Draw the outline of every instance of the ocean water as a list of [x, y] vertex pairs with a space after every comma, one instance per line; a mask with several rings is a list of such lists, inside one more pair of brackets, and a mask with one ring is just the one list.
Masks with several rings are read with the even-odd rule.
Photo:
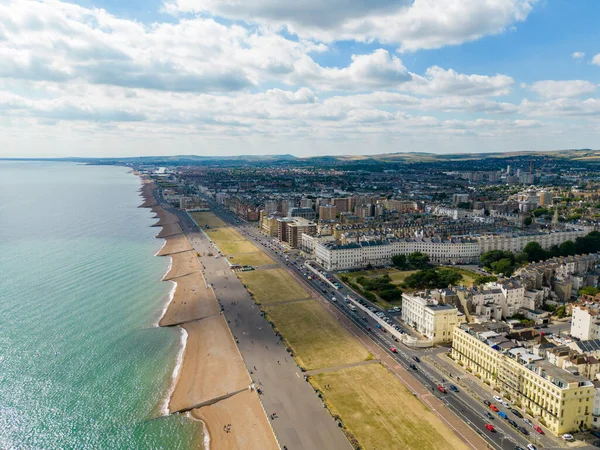
[[160, 281], [169, 266], [169, 258], [153, 257], [164, 241], [154, 238], [161, 228], [150, 228], [156, 220], [150, 210], [137, 207], [142, 201], [139, 195], [140, 180], [125, 168], [46, 162], [0, 162], [0, 449], [188, 449], [198, 442], [200, 427], [185, 417], [161, 417], [161, 410], [171, 387], [171, 378], [180, 348], [181, 332], [175, 328], [156, 328], [156, 323], [168, 299], [171, 284]]

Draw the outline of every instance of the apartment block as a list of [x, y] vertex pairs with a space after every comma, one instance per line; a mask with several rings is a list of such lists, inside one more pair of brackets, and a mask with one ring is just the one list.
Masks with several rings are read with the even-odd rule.
[[458, 310], [454, 307], [450, 305], [440, 303], [436, 300], [429, 298], [406, 294], [402, 294], [402, 320], [421, 334], [431, 340], [433, 344], [438, 344], [450, 342], [452, 340], [453, 330], [458, 324]]
[[452, 358], [498, 390], [505, 396], [535, 416], [552, 432], [558, 435], [591, 426], [595, 392], [595, 388], [592, 382], [579, 374], [577, 370], [566, 370], [531, 352], [531, 340], [520, 335], [508, 333], [508, 329], [497, 323], [462, 325], [455, 328], [452, 343]]

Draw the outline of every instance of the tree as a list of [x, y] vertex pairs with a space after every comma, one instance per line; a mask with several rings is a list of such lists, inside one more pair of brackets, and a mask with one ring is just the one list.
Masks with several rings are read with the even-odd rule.
[[495, 262], [491, 264], [491, 268], [493, 272], [498, 274], [502, 274], [505, 276], [509, 276], [513, 274], [514, 268], [513, 262], [509, 258], [505, 258]]
[[563, 318], [566, 314], [566, 310], [564, 305], [557, 308], [555, 313], [558, 318]]
[[582, 288], [578, 291], [579, 296], [580, 295], [587, 295], [594, 296], [600, 293], [600, 288], [591, 286], [587, 286]]
[[471, 209], [471, 203], [469, 202], [460, 202], [457, 204], [457, 208], [460, 209]]
[[531, 217], [526, 217], [523, 222], [524, 226], [529, 227], [532, 223], [533, 222]]
[[532, 241], [527, 244], [523, 249], [523, 253], [527, 254], [527, 259], [529, 262], [540, 261], [545, 259], [549, 259], [550, 255], [547, 251], [543, 249], [539, 243]]
[[535, 217], [537, 217], [544, 216], [549, 214], [549, 210], [541, 207], [538, 207], [533, 213]]
[[428, 255], [420, 252], [414, 252], [409, 254], [407, 258], [408, 263], [411, 268], [418, 269], [424, 269], [430, 265], [430, 260]]
[[563, 256], [569, 256], [574, 255], [577, 253], [577, 249], [576, 244], [572, 241], [569, 240], [562, 243], [559, 247], [558, 255]]
[[509, 259], [514, 263], [514, 257], [513, 253], [509, 251], [496, 250], [492, 250], [482, 254], [480, 257], [480, 261], [484, 267], [491, 267], [492, 263], [499, 261], [502, 259]]
[[399, 269], [403, 270], [407, 268], [408, 265], [406, 256], [402, 254], [400, 254], [392, 257], [392, 261], [393, 265]]

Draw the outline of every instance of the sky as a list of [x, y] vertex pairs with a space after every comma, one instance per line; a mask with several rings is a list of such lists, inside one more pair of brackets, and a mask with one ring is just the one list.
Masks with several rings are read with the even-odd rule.
[[69, 1], [0, 0], [0, 157], [101, 157], [106, 156], [292, 154], [299, 156], [417, 152], [439, 153], [533, 151], [575, 148], [600, 148], [600, 2], [593, 0], [151, 0], [89, 0]]

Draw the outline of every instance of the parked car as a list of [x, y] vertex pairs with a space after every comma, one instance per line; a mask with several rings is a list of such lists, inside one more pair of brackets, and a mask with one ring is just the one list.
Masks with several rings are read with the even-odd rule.
[[504, 407], [509, 408], [510, 406], [511, 405], [507, 402], [503, 400], [502, 402], [501, 402]]
[[494, 426], [491, 424], [485, 424], [485, 428], [489, 431], [492, 432], [496, 431], [494, 429]]
[[413, 370], [417, 370], [417, 366], [414, 364], [410, 364], [410, 368]]
[[452, 383], [449, 387], [451, 391], [458, 393], [459, 391], [459, 389], [454, 385]]
[[437, 388], [440, 392], [445, 394], [447, 392], [445, 387], [441, 385], [437, 385]]
[[491, 406], [489, 406], [491, 410], [497, 413], [499, 410], [496, 405], [492, 404], [489, 405]]
[[390, 351], [394, 353], [397, 353], [397, 351], [396, 347], [390, 347]]
[[534, 430], [540, 434], [544, 434], [544, 432], [542, 428], [538, 425], [533, 426]]
[[532, 427], [534, 427], [534, 425], [532, 421], [526, 418], [525, 420], [524, 418], [524, 422], [528, 425]]
[[528, 434], [529, 436], [529, 434], [528, 430], [521, 426], [518, 426], [517, 429], [523, 434], [527, 436]]
[[573, 441], [574, 439], [572, 435], [570, 434], [564, 434], [561, 436], [563, 440], [568, 441]]
[[512, 426], [515, 428], [519, 427], [518, 426], [517, 422], [515, 422], [515, 421], [511, 419], [507, 419], [507, 422]]
[[501, 418], [506, 420], [508, 417], [506, 413], [502, 411], [498, 411], [498, 416], [501, 417]]
[[537, 447], [536, 446], [532, 444], [528, 444], [527, 447], [528, 450], [537, 450]]
[[413, 356], [413, 360], [417, 362], [418, 363], [422, 362], [421, 361], [419, 357], [417, 356]]
[[498, 396], [495, 396], [493, 397], [495, 401], [496, 400], [497, 402], [502, 403], [502, 398]]
[[515, 409], [511, 409], [511, 411], [515, 416], [519, 418], [523, 418], [522, 414], [517, 410]]
[[494, 415], [489, 412], [486, 412], [486, 417], [492, 420], [496, 419], [495, 418]]
[[490, 406], [491, 404], [492, 403], [488, 400], [484, 400], [483, 402], [486, 406]]

